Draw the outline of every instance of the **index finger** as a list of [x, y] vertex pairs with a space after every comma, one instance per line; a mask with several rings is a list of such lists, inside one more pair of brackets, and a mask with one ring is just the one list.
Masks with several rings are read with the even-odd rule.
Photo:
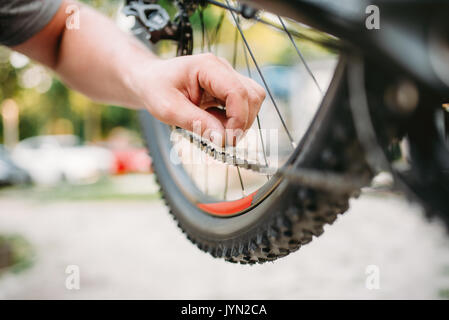
[[248, 100], [249, 94], [247, 88], [241, 81], [240, 75], [232, 69], [227, 67], [216, 57], [210, 54], [201, 55], [203, 61], [199, 64], [198, 79], [199, 85], [210, 94], [217, 99], [225, 102], [227, 122], [224, 124], [226, 129], [239, 130], [245, 130], [249, 119], [249, 104]]

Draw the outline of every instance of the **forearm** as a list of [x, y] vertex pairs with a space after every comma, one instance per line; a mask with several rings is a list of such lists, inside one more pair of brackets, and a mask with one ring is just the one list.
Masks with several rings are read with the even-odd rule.
[[[151, 64], [157, 57], [134, 38], [118, 29], [108, 18], [88, 7], [75, 2], [66, 1], [59, 11], [53, 22], [49, 27], [52, 34], [60, 33], [56, 42], [48, 44], [50, 50], [47, 54], [39, 55], [39, 51], [26, 52], [27, 46], [24, 53], [49, 66], [57, 72], [65, 83], [95, 100], [135, 108], [143, 107], [133, 75], [137, 68]], [[79, 16], [80, 20], [79, 29], [66, 29], [65, 22], [68, 16], [65, 12], [65, 6], [76, 3], [80, 9]], [[46, 37], [45, 42], [50, 38]]]
[[134, 38], [118, 29], [111, 21], [99, 13], [86, 6], [81, 6], [80, 17], [80, 29], [64, 30], [59, 51], [59, 59], [55, 69], [70, 86], [96, 100], [137, 108], [142, 107], [132, 73], [138, 68], [149, 64], [152, 60], [157, 59], [152, 53]]

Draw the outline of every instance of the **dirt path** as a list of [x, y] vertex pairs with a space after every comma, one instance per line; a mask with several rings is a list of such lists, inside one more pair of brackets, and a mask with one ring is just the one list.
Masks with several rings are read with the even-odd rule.
[[[60, 298], [64, 299], [99, 298], [160, 298], [201, 299], [244, 298], [248, 299], [369, 298], [441, 298], [449, 287], [449, 239], [439, 224], [425, 222], [418, 208], [395, 196], [364, 195], [352, 204], [352, 209], [332, 226], [327, 228], [325, 234], [296, 253], [274, 263], [250, 267], [228, 264], [201, 252], [189, 243], [177, 228], [160, 201], [82, 202], [41, 202], [12, 198], [0, 198], [0, 233], [21, 233], [36, 246], [37, 260], [33, 268], [18, 275], [6, 275], [0, 279], [0, 298]], [[68, 264], [80, 266], [81, 290], [73, 291], [65, 289], [65, 269]], [[365, 267], [375, 264], [380, 268], [380, 290], [368, 290], [365, 286]]]

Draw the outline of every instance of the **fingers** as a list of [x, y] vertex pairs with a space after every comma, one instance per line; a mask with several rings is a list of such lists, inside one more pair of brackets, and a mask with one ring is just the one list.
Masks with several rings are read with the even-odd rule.
[[184, 95], [177, 91], [175, 91], [169, 94], [170, 98], [165, 104], [160, 107], [158, 115], [159, 120], [170, 125], [174, 125], [195, 133], [207, 139], [220, 146], [224, 144], [225, 129], [223, 123], [223, 119], [216, 114], [207, 111], [200, 108], [194, 104]]
[[[226, 62], [210, 54], [177, 58], [169, 63], [161, 63], [158, 67], [161, 81], [155, 85], [148, 96], [146, 106], [159, 120], [168, 124], [177, 126], [196, 133], [218, 145], [235, 145], [239, 137], [243, 136], [244, 132], [250, 128], [258, 113], [265, 96], [264, 90], [254, 81], [239, 74]], [[220, 106], [226, 106], [225, 110], [213, 107]]]
[[212, 96], [211, 94], [206, 91], [204, 91], [201, 97], [201, 101], [199, 107], [203, 109], [206, 109], [211, 107], [224, 106], [225, 104], [225, 102], [221, 101], [218, 99]]
[[219, 59], [212, 55], [207, 54], [205, 55], [201, 55], [198, 63], [199, 67], [198, 78], [199, 85], [212, 96], [224, 102], [226, 107], [226, 114], [228, 118], [227, 129], [241, 128], [245, 128], [248, 120], [249, 109], [248, 102], [248, 93], [246, 88], [242, 83], [239, 75], [220, 61]]
[[[244, 76], [240, 74], [238, 74], [242, 83], [248, 91], [248, 95], [249, 115], [247, 125], [243, 130], [248, 130], [252, 125], [259, 111], [262, 104], [266, 97], [265, 90], [256, 82], [252, 79]], [[219, 57], [218, 59], [227, 67], [235, 72], [233, 67], [231, 65], [226, 59]]]
[[262, 104], [266, 97], [266, 94], [264, 89], [252, 79], [240, 75], [243, 83], [247, 86], [248, 94], [249, 111], [248, 122], [245, 130], [249, 130], [252, 125], [260, 110]]
[[[242, 84], [245, 85], [248, 91], [249, 112], [249, 116], [247, 125], [245, 130], [248, 130], [251, 126], [256, 118], [262, 104], [266, 97], [266, 93], [264, 89], [256, 82], [252, 79], [239, 74]], [[219, 57], [218, 59], [226, 66], [231, 69], [234, 70], [234, 69], [231, 65], [226, 59]]]
[[[198, 79], [199, 84], [207, 93], [207, 99], [204, 99], [211, 105], [217, 105], [217, 102], [223, 101], [226, 107], [226, 120], [220, 119], [226, 130], [231, 128], [234, 134], [230, 132], [226, 138], [227, 143], [235, 144], [240, 135], [245, 131], [250, 128], [256, 117], [262, 103], [265, 97], [265, 92], [256, 82], [239, 74], [226, 62], [210, 54], [198, 55], [200, 60], [199, 64]], [[205, 102], [204, 105], [209, 106]]]

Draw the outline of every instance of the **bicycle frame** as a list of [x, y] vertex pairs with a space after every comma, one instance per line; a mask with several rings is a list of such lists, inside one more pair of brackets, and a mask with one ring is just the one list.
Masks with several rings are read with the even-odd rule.
[[[347, 44], [358, 49], [363, 55], [378, 62], [382, 66], [388, 69], [405, 74], [413, 79], [422, 87], [427, 88], [442, 97], [449, 98], [449, 22], [447, 18], [449, 14], [449, 1], [439, 0], [343, 0], [339, 1], [317, 0], [252, 0], [248, 2], [266, 8], [275, 8], [287, 16], [342, 39]], [[380, 28], [369, 30], [366, 26], [366, 21], [369, 15], [369, 5], [375, 5], [379, 10]]]

